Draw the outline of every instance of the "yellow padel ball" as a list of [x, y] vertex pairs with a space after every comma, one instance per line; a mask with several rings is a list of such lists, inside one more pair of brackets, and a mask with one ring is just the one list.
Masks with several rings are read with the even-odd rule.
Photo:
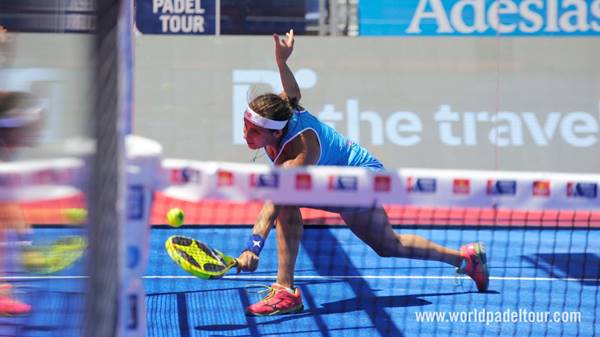
[[82, 224], [86, 222], [87, 220], [87, 210], [84, 208], [69, 208], [64, 211], [64, 214], [68, 220], [72, 223], [77, 224]]
[[170, 226], [175, 227], [180, 227], [184, 222], [184, 213], [182, 209], [178, 208], [173, 208], [168, 211], [166, 216], [167, 222]]

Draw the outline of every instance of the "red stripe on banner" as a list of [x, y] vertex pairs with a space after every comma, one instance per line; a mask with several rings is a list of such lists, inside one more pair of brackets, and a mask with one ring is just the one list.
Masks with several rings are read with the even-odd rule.
[[[81, 193], [70, 197], [58, 199], [35, 201], [36, 202], [9, 203], [11, 204], [20, 206], [27, 223], [37, 225], [48, 225], [46, 224], [61, 225], [72, 224], [73, 220], [68, 218], [68, 216], [65, 210], [77, 208], [86, 208], [85, 194]], [[4, 205], [9, 204], [8, 202], [2, 202], [0, 205]]]
[[[522, 210], [482, 208], [433, 208], [398, 205], [384, 205], [392, 225], [399, 225], [422, 226], [426, 225], [445, 226], [502, 226], [521, 227], [536, 226], [570, 228], [600, 228], [600, 211], [569, 211], [559, 210], [534, 211]], [[227, 201], [215, 201], [189, 202], [170, 198], [157, 191], [154, 198], [155, 204], [152, 210], [150, 222], [154, 225], [166, 224], [165, 215], [170, 208], [178, 207], [183, 209], [186, 215], [185, 223], [189, 225], [248, 225], [253, 224], [262, 206], [262, 202], [238, 203]], [[328, 212], [320, 210], [303, 208], [301, 211], [305, 224], [337, 225], [344, 223], [338, 214]]]
[[[572, 210], [525, 210], [478, 208], [434, 208], [398, 205], [385, 205], [390, 222], [394, 225], [419, 226], [499, 226], [522, 227], [536, 226], [566, 228], [600, 228], [600, 211]], [[241, 203], [226, 201], [207, 200], [199, 202], [193, 202], [170, 198], [160, 192], [156, 192], [149, 222], [153, 225], [162, 225], [166, 224], [165, 216], [169, 209], [177, 207], [184, 209], [186, 225], [249, 225], [254, 223], [261, 209], [263, 203], [258, 201], [254, 202]], [[72, 197], [55, 200], [39, 201], [19, 204], [23, 209], [27, 221], [35, 225], [54, 224], [68, 224], [69, 220], [65, 216], [63, 210], [73, 208], [85, 208], [86, 202], [83, 193]], [[338, 214], [320, 210], [303, 208], [301, 212], [306, 224], [335, 225], [344, 224]]]

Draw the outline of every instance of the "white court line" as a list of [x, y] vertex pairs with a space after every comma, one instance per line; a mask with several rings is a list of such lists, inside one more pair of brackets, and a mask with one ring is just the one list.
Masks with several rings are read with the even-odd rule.
[[[416, 275], [374, 275], [354, 276], [334, 275], [328, 276], [310, 275], [308, 276], [296, 276], [295, 280], [324, 280], [347, 279], [448, 279], [452, 280], [457, 279], [469, 279], [469, 277], [463, 276], [459, 277], [453, 276], [438, 276]], [[491, 276], [490, 280], [515, 281], [551, 281], [574, 282], [600, 282], [600, 279], [588, 278], [563, 278], [541, 277], [509, 277]], [[7, 277], [0, 277], [0, 280], [36, 280], [85, 279], [89, 276], [11, 276]], [[223, 279], [245, 279], [268, 280], [273, 280], [277, 277], [274, 275], [236, 275], [232, 276], [224, 276]], [[142, 277], [145, 279], [195, 279], [198, 277], [192, 276], [162, 275], [152, 275]]]
[[72, 279], [86, 279], [89, 277], [87, 276], [7, 276], [3, 277], [0, 277], [0, 281], [7, 281], [28, 280], [58, 280], [63, 279], [67, 280]]

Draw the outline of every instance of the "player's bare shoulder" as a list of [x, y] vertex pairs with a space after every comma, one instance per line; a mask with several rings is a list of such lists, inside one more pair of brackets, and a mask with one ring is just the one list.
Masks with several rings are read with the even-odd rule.
[[312, 130], [305, 130], [286, 144], [285, 144], [281, 154], [278, 159], [276, 164], [280, 164], [287, 161], [292, 160], [301, 159], [303, 165], [313, 165], [317, 163], [320, 157], [320, 147], [319, 140], [316, 133]]

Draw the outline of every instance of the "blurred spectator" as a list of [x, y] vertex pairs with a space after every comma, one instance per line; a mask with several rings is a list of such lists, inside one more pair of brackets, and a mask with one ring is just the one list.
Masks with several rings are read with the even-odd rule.
[[[42, 107], [37, 104], [37, 100], [31, 94], [23, 92], [0, 92], [0, 163], [14, 158], [19, 147], [31, 145], [40, 124], [42, 113]], [[0, 248], [0, 268], [4, 269], [6, 260], [6, 248], [12, 246], [7, 243], [6, 230], [13, 230], [22, 235], [30, 230], [21, 208], [15, 201], [7, 201], [0, 201], [0, 240], [2, 244]], [[26, 314], [31, 311], [31, 307], [17, 300], [12, 297], [12, 285], [5, 283], [0, 285], [0, 315], [15, 315]], [[4, 28], [0, 26], [0, 56], [8, 55], [10, 47], [10, 38]]]
[[6, 67], [10, 59], [12, 59], [12, 54], [14, 51], [14, 40], [7, 32], [6, 28], [0, 25], [0, 69]]

